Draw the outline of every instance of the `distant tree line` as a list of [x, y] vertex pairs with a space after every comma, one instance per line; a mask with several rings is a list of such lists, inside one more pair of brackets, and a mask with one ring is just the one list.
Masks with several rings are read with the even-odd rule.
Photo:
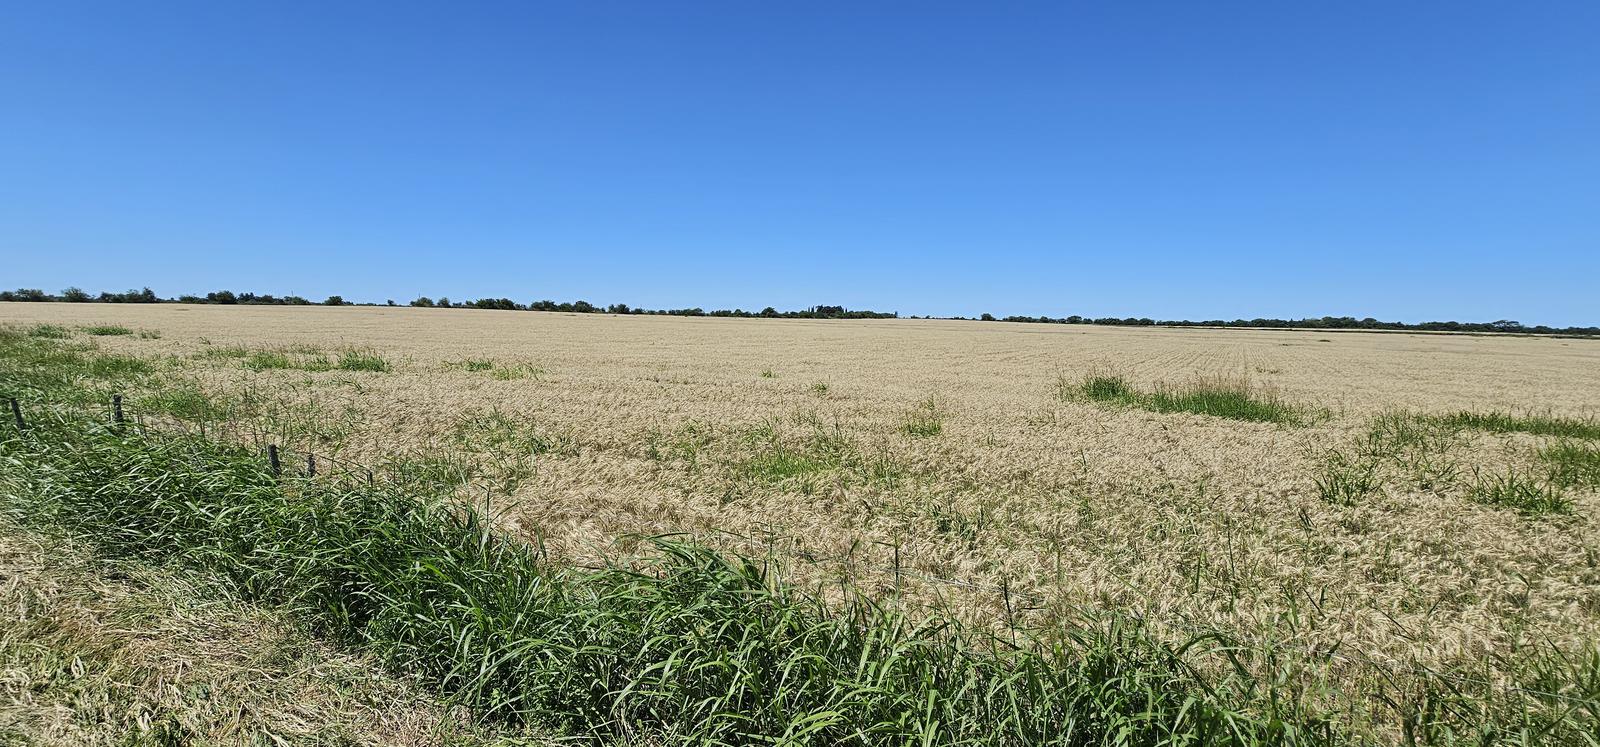
[[[24, 288], [11, 291], [0, 291], [0, 301], [25, 301], [83, 303], [87, 302], [110, 303], [151, 303], [229, 304], [266, 305], [314, 305], [311, 301], [299, 296], [276, 297], [270, 294], [238, 293], [226, 290], [211, 292], [204, 296], [182, 295], [174, 299], [161, 299], [148, 287], [119, 293], [103, 292], [93, 295], [73, 286], [62, 291], [60, 295], [51, 295], [41, 290]], [[340, 296], [331, 296], [323, 303], [327, 305], [347, 305]]]
[[87, 302], [112, 303], [157, 303], [162, 301], [148, 287], [123, 293], [102, 292], [95, 296], [75, 287], [65, 289], [59, 296], [47, 294], [43, 290], [22, 288], [12, 291], [0, 291], [0, 301], [53, 301], [82, 303]]
[[[1600, 337], [1600, 327], [1551, 327], [1543, 325], [1528, 326], [1512, 320], [1484, 322], [1433, 321], [1417, 323], [1385, 322], [1370, 317], [1359, 319], [1350, 316], [1295, 319], [1266, 318], [1198, 321], [1142, 318], [1018, 316], [998, 317], [985, 313], [978, 320], [1023, 323], [1128, 326], [1202, 327], [1424, 331], [1592, 336]], [[538, 300], [523, 304], [508, 298], [486, 298], [455, 302], [446, 297], [420, 297], [408, 303], [414, 307], [462, 308], [608, 314], [756, 318], [844, 319], [900, 318], [898, 313], [848, 309], [837, 305], [820, 305], [793, 311], [779, 311], [770, 306], [754, 312], [741, 309], [705, 310], [699, 307], [676, 309], [643, 309], [620, 303], [602, 306], [581, 300], [570, 302]], [[87, 303], [166, 303], [264, 305], [313, 305], [318, 303], [296, 295], [279, 296], [222, 290], [200, 295], [182, 295], [174, 299], [160, 299], [148, 287], [119, 293], [102, 292], [95, 296], [75, 287], [54, 295], [35, 288], [0, 292], [0, 301], [21, 301]], [[381, 304], [354, 304], [335, 294], [319, 303], [330, 306], [353, 305], [377, 306]], [[395, 300], [380, 305], [397, 306]]]
[[984, 321], [1056, 324], [1085, 324], [1119, 326], [1206, 327], [1361, 330], [1435, 331], [1458, 332], [1593, 336], [1600, 336], [1600, 327], [1551, 327], [1543, 325], [1528, 326], [1512, 320], [1501, 320], [1490, 322], [1430, 321], [1418, 323], [1386, 322], [1369, 317], [1360, 319], [1348, 316], [1293, 319], [1261, 318], [1249, 319], [1192, 321], [1188, 320], [1157, 320], [1149, 318], [1089, 318], [1075, 315], [1061, 318], [1048, 317], [1010, 316], [998, 319], [989, 313], [979, 318]]
[[582, 300], [571, 302], [558, 302], [550, 300], [537, 300], [524, 305], [507, 298], [486, 298], [453, 304], [448, 298], [433, 299], [421, 297], [409, 303], [418, 307], [443, 307], [581, 313], [599, 313], [625, 315], [705, 316], [713, 317], [762, 318], [861, 319], [898, 318], [897, 312], [879, 312], [867, 310], [852, 310], [837, 305], [820, 305], [794, 311], [780, 311], [770, 306], [756, 312], [739, 309], [705, 310], [699, 307], [675, 309], [653, 309], [636, 308], [624, 303], [619, 303], [602, 306]]
[[[769, 306], [759, 311], [737, 309], [705, 310], [699, 307], [655, 310], [639, 308], [620, 303], [603, 306], [581, 300], [570, 302], [539, 300], [524, 304], [505, 298], [485, 298], [469, 301], [452, 302], [447, 296], [438, 298], [420, 297], [408, 303], [414, 307], [463, 308], [642, 315], [693, 316], [759, 318], [862, 319], [898, 318], [898, 313], [850, 309], [836, 305], [819, 305], [796, 311], [779, 311]], [[296, 295], [279, 296], [222, 290], [203, 295], [182, 295], [174, 299], [161, 299], [147, 287], [122, 293], [102, 293], [95, 297], [77, 288], [69, 288], [55, 296], [38, 289], [21, 289], [0, 292], [0, 301], [135, 303], [170, 303], [236, 305], [313, 305], [317, 303]], [[383, 304], [354, 304], [335, 294], [319, 304], [330, 305], [398, 306], [392, 299]]]

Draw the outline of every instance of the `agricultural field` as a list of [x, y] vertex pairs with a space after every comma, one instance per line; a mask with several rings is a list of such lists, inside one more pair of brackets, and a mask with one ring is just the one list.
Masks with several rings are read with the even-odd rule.
[[[313, 454], [323, 475], [423, 483], [482, 509], [499, 531], [578, 569], [630, 563], [663, 535], [746, 559], [769, 577], [839, 610], [866, 602], [911, 620], [948, 619], [1023, 647], [1059, 645], [1081, 630], [1131, 624], [1205, 681], [1224, 682], [1253, 713], [1274, 709], [1359, 743], [1591, 743], [1600, 723], [1600, 341], [1539, 337], [1301, 331], [1118, 328], [917, 320], [828, 321], [711, 319], [437, 309], [6, 303], [0, 317], [11, 340], [4, 374], [24, 383], [51, 349], [78, 351], [86, 373], [72, 385], [92, 407], [122, 393], [130, 419], [253, 448], [276, 445], [293, 473]], [[356, 732], [412, 727], [369, 723], [356, 708]], [[209, 610], [263, 627], [257, 612]], [[427, 697], [372, 673], [376, 687]]]

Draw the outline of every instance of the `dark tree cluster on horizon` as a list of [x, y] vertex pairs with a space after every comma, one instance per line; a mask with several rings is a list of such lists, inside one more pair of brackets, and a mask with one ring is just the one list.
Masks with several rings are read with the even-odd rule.
[[1127, 326], [1262, 328], [1350, 330], [1425, 331], [1596, 336], [1600, 334], [1600, 327], [1551, 327], [1543, 325], [1528, 326], [1513, 320], [1486, 322], [1432, 321], [1416, 323], [1386, 322], [1370, 317], [1359, 319], [1347, 316], [1294, 319], [1265, 318], [1226, 320], [1156, 320], [1148, 318], [1091, 318], [1074, 315], [1062, 318], [1010, 316], [997, 320], [985, 313], [986, 320], [1023, 323], [1080, 324]]
[[570, 302], [558, 302], [551, 300], [539, 300], [526, 304], [520, 304], [508, 298], [485, 298], [472, 301], [453, 303], [447, 298], [433, 299], [421, 296], [409, 304], [416, 307], [441, 307], [574, 313], [600, 313], [622, 315], [658, 315], [699, 317], [850, 319], [898, 318], [898, 312], [879, 312], [867, 310], [852, 310], [837, 305], [819, 305], [796, 311], [780, 311], [770, 306], [756, 312], [739, 309], [706, 310], [699, 307], [654, 310], [634, 307], [624, 303], [619, 303], [602, 306], [582, 300]]
[[[1600, 327], [1552, 327], [1544, 325], [1527, 326], [1512, 320], [1485, 322], [1432, 321], [1417, 323], [1385, 322], [1370, 317], [1359, 319], [1347, 316], [1294, 319], [1267, 318], [1195, 321], [1142, 318], [1018, 316], [996, 317], [985, 312], [978, 321], [1048, 324], [1087, 324], [1107, 326], [1149, 326], [1453, 332], [1554, 335], [1600, 337]], [[408, 304], [413, 307], [486, 309], [497, 310], [705, 317], [817, 319], [899, 319], [899, 313], [855, 310], [836, 305], [820, 305], [793, 311], [779, 311], [770, 305], [759, 311], [691, 308], [650, 310], [619, 303], [602, 306], [582, 300], [570, 302], [539, 300], [524, 304], [503, 297], [454, 302], [447, 297], [419, 297]], [[182, 295], [174, 299], [161, 299], [148, 287], [118, 293], [102, 292], [95, 296], [73, 286], [56, 295], [37, 289], [22, 288], [11, 291], [0, 291], [0, 302], [133, 303], [170, 303], [240, 305], [315, 305], [319, 303], [296, 295], [279, 296], [222, 290], [200, 295]], [[333, 294], [319, 304], [332, 306], [398, 306], [392, 299], [383, 304], [357, 304]]]

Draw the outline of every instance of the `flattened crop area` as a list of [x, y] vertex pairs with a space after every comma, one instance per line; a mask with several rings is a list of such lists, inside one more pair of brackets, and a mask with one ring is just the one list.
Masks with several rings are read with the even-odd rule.
[[790, 579], [829, 592], [852, 587], [910, 607], [939, 607], [978, 623], [1047, 633], [1060, 620], [1111, 608], [1133, 612], [1174, 642], [1218, 631], [1252, 652], [1240, 666], [1288, 672], [1320, 701], [1373, 692], [1378, 681], [1430, 671], [1526, 688], [1526, 650], [1574, 651], [1600, 637], [1600, 440], [1592, 428], [1600, 408], [1600, 341], [1514, 337], [1098, 327], [910, 320], [840, 321], [698, 319], [408, 308], [312, 308], [0, 303], [0, 321], [149, 362], [156, 385], [127, 393], [130, 409], [187, 428], [203, 427], [456, 484], [464, 496], [484, 495], [508, 528], [578, 560], [629, 551], [640, 536], [679, 532], [765, 560]]

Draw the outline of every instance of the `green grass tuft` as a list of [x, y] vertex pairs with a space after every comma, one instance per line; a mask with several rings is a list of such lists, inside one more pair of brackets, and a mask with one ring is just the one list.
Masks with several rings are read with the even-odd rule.
[[646, 438], [645, 455], [654, 462], [681, 462], [692, 472], [699, 470], [701, 454], [714, 442], [713, 430], [707, 425], [691, 421], [681, 426], [673, 433], [664, 433], [657, 429], [652, 429]]
[[824, 455], [816, 454], [807, 449], [784, 446], [778, 446], [764, 450], [759, 454], [740, 463], [738, 472], [743, 476], [775, 483], [819, 472], [830, 468], [836, 464]]
[[155, 368], [149, 361], [134, 356], [110, 354], [101, 354], [88, 357], [86, 372], [92, 377], [111, 380], [131, 378], [151, 373]]
[[780, 437], [777, 426], [770, 423], [746, 435], [744, 441], [756, 450], [754, 454], [734, 463], [734, 473], [741, 477], [769, 483], [776, 483], [807, 477], [846, 466], [856, 458], [854, 446], [843, 434], [816, 423], [812, 424], [810, 434], [802, 439]]
[[1565, 440], [1538, 450], [1538, 456], [1549, 471], [1551, 481], [1562, 487], [1600, 488], [1600, 446], [1569, 440]]
[[382, 469], [390, 481], [406, 485], [416, 490], [435, 495], [450, 495], [460, 488], [469, 484], [481, 474], [479, 465], [465, 455], [454, 451], [442, 450], [425, 455], [392, 458], [385, 462]]
[[1220, 377], [1199, 378], [1183, 386], [1159, 385], [1154, 392], [1142, 392], [1134, 388], [1122, 375], [1093, 372], [1075, 383], [1063, 376], [1058, 379], [1058, 391], [1064, 400], [1080, 399], [1120, 406], [1131, 406], [1162, 413], [1183, 412], [1244, 421], [1300, 424], [1305, 420], [1306, 412], [1284, 400], [1274, 392], [1254, 386], [1245, 380]]
[[1422, 490], [1438, 490], [1457, 484], [1463, 469], [1458, 453], [1464, 445], [1459, 428], [1404, 410], [1388, 410], [1374, 417], [1360, 449], [1366, 459], [1388, 461], [1400, 468], [1413, 485]]
[[[300, 370], [316, 372], [333, 370], [386, 372], [390, 370], [390, 363], [375, 352], [359, 350], [344, 351], [337, 360], [332, 361], [318, 349], [301, 347], [251, 351], [245, 357], [243, 367], [252, 370]], [[223, 350], [216, 357], [228, 357], [232, 355], [231, 350]]]
[[1322, 500], [1336, 505], [1351, 506], [1358, 505], [1380, 488], [1375, 462], [1369, 457], [1358, 455], [1353, 457], [1340, 451], [1331, 451], [1324, 455], [1319, 471], [1313, 477], [1313, 483]]
[[242, 359], [248, 357], [252, 351], [242, 346], [226, 346], [216, 347], [208, 345], [193, 355], [194, 358], [209, 360], [221, 360]]
[[229, 409], [217, 399], [204, 392], [194, 382], [185, 382], [164, 387], [153, 393], [139, 397], [136, 401], [139, 411], [169, 416], [185, 423], [204, 427], [224, 420], [229, 413]]
[[1390, 409], [1372, 418], [1368, 436], [1369, 446], [1375, 451], [1392, 453], [1425, 445], [1439, 434], [1441, 429], [1427, 419], [1405, 410]]
[[1246, 383], [1217, 379], [1197, 382], [1184, 388], [1162, 388], [1150, 396], [1150, 408], [1159, 412], [1185, 412], [1237, 420], [1261, 422], [1294, 423], [1299, 421], [1298, 412], [1274, 394], [1253, 388]]
[[66, 327], [58, 325], [44, 324], [39, 324], [32, 327], [28, 330], [28, 335], [35, 338], [56, 339], [66, 339], [70, 337], [71, 331]]
[[366, 350], [350, 350], [344, 352], [338, 360], [337, 365], [338, 370], [349, 371], [384, 372], [391, 370], [390, 362], [374, 351]]
[[243, 366], [248, 369], [254, 371], [271, 370], [283, 370], [297, 368], [296, 364], [287, 353], [276, 351], [253, 351], [244, 359]]
[[930, 438], [938, 436], [942, 433], [944, 422], [944, 414], [939, 408], [935, 398], [930, 397], [904, 416], [901, 430], [912, 437], [921, 438]]
[[1531, 516], [1571, 513], [1573, 505], [1560, 485], [1550, 480], [1543, 479], [1531, 471], [1522, 471], [1512, 468], [1503, 473], [1477, 475], [1469, 491], [1469, 498], [1476, 502], [1493, 507], [1513, 509], [1520, 513]]
[[1460, 411], [1432, 418], [1435, 422], [1454, 427], [1498, 433], [1524, 433], [1536, 435], [1586, 439], [1600, 439], [1600, 422], [1592, 418], [1572, 418], [1549, 415], [1517, 415], [1501, 412], [1481, 412]]
[[498, 410], [465, 414], [456, 424], [451, 434], [460, 444], [476, 449], [485, 449], [499, 451], [510, 451], [528, 454], [543, 454], [556, 449], [559, 443], [557, 439], [542, 434], [530, 423], [518, 420]]
[[122, 336], [134, 334], [134, 330], [124, 326], [116, 325], [93, 325], [81, 327], [82, 331], [91, 336]]
[[1138, 402], [1140, 397], [1122, 376], [1092, 374], [1079, 383], [1077, 390], [1083, 396], [1094, 401], [1130, 404]]

